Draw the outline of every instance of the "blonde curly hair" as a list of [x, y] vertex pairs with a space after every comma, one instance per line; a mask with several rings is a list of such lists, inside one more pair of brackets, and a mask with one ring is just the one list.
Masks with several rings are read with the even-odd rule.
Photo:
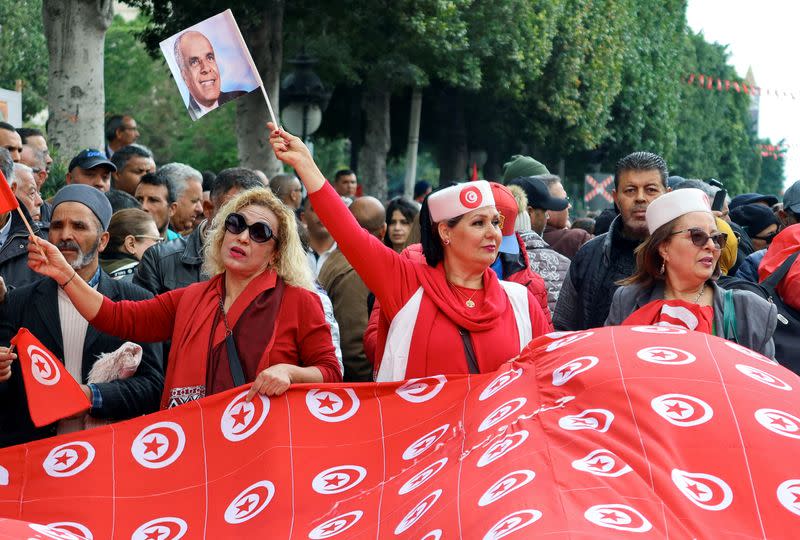
[[219, 210], [211, 224], [204, 247], [204, 261], [203, 270], [207, 275], [212, 276], [223, 273], [225, 269], [221, 257], [221, 247], [226, 230], [223, 224], [229, 215], [251, 205], [257, 205], [267, 208], [274, 213], [278, 220], [278, 231], [274, 231], [276, 243], [272, 267], [286, 284], [315, 291], [306, 256], [301, 244], [294, 215], [270, 190], [263, 188], [255, 188], [242, 192], [231, 199]]

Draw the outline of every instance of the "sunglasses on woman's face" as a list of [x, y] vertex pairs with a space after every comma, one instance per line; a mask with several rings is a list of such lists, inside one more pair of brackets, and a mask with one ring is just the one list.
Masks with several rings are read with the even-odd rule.
[[236, 213], [230, 213], [225, 220], [225, 230], [237, 236], [247, 229], [251, 240], [257, 243], [265, 243], [274, 237], [273, 232], [268, 223], [261, 221], [248, 225], [243, 215]]
[[670, 235], [675, 235], [687, 232], [690, 234], [690, 238], [693, 244], [698, 247], [704, 247], [710, 238], [713, 242], [714, 248], [719, 250], [724, 249], [727, 241], [727, 234], [722, 232], [718, 232], [710, 235], [700, 228], [691, 228], [673, 232]]

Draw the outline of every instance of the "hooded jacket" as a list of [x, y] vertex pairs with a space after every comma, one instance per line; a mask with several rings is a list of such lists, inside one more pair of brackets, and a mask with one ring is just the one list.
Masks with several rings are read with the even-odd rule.
[[559, 294], [570, 265], [570, 259], [554, 250], [534, 231], [530, 230], [518, 233], [522, 241], [529, 260], [530, 270], [542, 277], [547, 291], [547, 303], [550, 313], [554, 313]]

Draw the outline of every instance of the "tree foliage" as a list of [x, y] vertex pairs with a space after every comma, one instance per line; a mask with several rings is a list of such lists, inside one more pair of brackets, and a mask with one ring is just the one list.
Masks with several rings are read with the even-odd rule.
[[15, 90], [17, 79], [22, 81], [22, 97], [23, 121], [27, 121], [34, 115], [46, 107], [47, 97], [48, 55], [42, 20], [42, 0], [0, 0], [0, 60], [0, 88]]
[[135, 117], [141, 133], [140, 142], [154, 150], [158, 165], [173, 161], [185, 162], [201, 170], [209, 169], [215, 171], [238, 164], [234, 126], [235, 109], [229, 106], [220, 108], [205, 116], [201, 122], [194, 122], [190, 119], [168, 68], [160, 55], [156, 58], [151, 57], [138, 37], [148, 26], [147, 20], [141, 18], [127, 23], [117, 16], [106, 36], [105, 60], [106, 109], [109, 114], [130, 114]]
[[[720, 92], [683, 84], [680, 89], [680, 108], [675, 124], [677, 135], [677, 148], [670, 162], [671, 171], [682, 176], [698, 178], [716, 178], [722, 181], [730, 193], [735, 194], [754, 191], [758, 183], [760, 175], [760, 158], [756, 145], [756, 138], [750, 125], [749, 112], [750, 96], [732, 91]], [[690, 33], [683, 73], [701, 73], [722, 79], [736, 80], [738, 77], [733, 67], [728, 64], [728, 53], [725, 46], [707, 43], [701, 34]]]

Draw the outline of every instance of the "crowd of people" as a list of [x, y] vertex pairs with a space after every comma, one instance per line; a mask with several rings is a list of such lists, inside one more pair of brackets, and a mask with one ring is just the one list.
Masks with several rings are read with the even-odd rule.
[[[719, 185], [670, 175], [664, 159], [650, 152], [634, 152], [618, 160], [614, 176], [613, 207], [592, 218], [570, 219], [571, 206], [561, 180], [532, 156], [512, 156], [504, 166], [502, 178], [450, 184], [436, 188], [418, 181], [413, 197], [382, 201], [361, 192], [356, 172], [344, 168], [327, 181], [302, 140], [269, 124], [271, 149], [290, 171], [267, 179], [263, 172], [240, 167], [205, 173], [183, 163], [157, 163], [153, 152], [137, 142], [140, 134], [134, 117], [116, 114], [107, 119], [105, 149], [85, 149], [70, 159], [64, 186], [48, 201], [40, 196], [53, 164], [44, 132], [0, 123], [0, 167], [35, 235], [31, 236], [17, 211], [0, 216], [0, 447], [84, 428], [83, 415], [36, 429], [30, 418], [17, 356], [7, 345], [21, 327], [27, 328], [62, 361], [92, 405], [84, 415], [112, 422], [168, 408], [249, 383], [249, 394], [280, 395], [293, 383], [396, 381], [422, 376], [490, 372], [518, 354], [534, 338], [553, 330], [576, 331], [610, 324], [677, 325], [729, 339], [788, 365], [792, 363], [782, 343], [800, 307], [800, 264], [790, 257], [800, 249], [800, 180], [781, 195], [749, 193], [728, 198]], [[130, 377], [101, 383], [87, 382], [97, 356], [117, 350], [128, 340], [142, 345], [140, 366]], [[775, 290], [777, 303], [758, 286], [778, 271], [782, 277]]]

